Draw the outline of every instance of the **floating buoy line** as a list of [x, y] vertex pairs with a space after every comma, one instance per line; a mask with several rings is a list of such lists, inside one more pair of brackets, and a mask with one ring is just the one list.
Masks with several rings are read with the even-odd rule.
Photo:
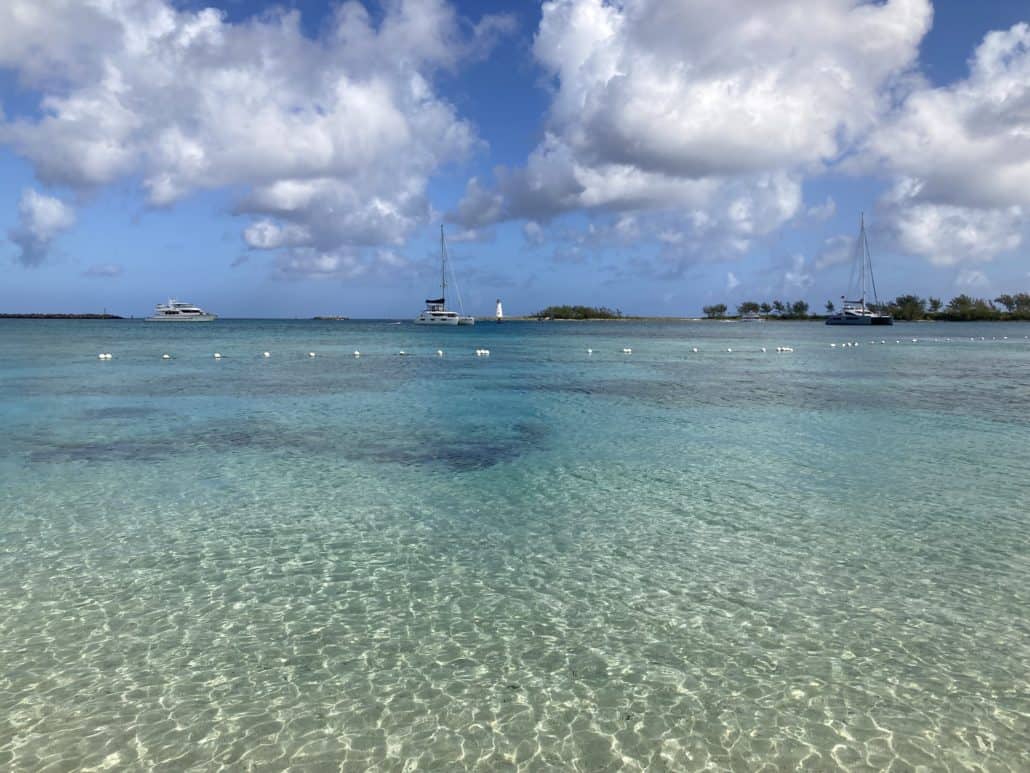
[[[913, 338], [907, 340], [895, 339], [894, 344], [899, 345], [926, 343], [953, 343], [952, 337], [927, 339]], [[845, 341], [828, 343], [830, 349], [855, 349], [862, 344], [858, 341]], [[767, 353], [767, 346], [761, 346], [754, 350], [742, 350], [731, 347], [724, 348], [726, 354], [753, 352]], [[475, 358], [489, 357], [491, 353], [490, 349], [480, 347], [473, 351]], [[115, 358], [112, 352], [99, 352], [96, 358], [101, 361], [108, 361]], [[778, 353], [794, 353], [795, 349], [791, 346], [780, 345], [773, 350]], [[889, 345], [886, 339], [869, 339], [868, 345]], [[159, 355], [162, 361], [168, 361], [179, 358], [170, 353], [166, 352]], [[616, 351], [624, 355], [631, 355], [635, 351], [630, 347], [622, 347]], [[988, 342], [986, 336], [974, 337], [967, 338], [969, 342]], [[1010, 336], [995, 336], [988, 340], [997, 342], [1008, 341]], [[407, 357], [414, 356], [405, 349], [401, 349], [396, 352], [396, 356]], [[363, 356], [361, 350], [355, 350], [350, 354], [355, 360]], [[210, 356], [217, 361], [226, 357], [217, 351]], [[701, 354], [701, 347], [694, 346], [688, 351], [692, 354]], [[272, 355], [270, 351], [262, 351], [259, 356], [268, 360]], [[306, 354], [308, 359], [316, 358], [319, 353], [309, 350]], [[444, 350], [438, 348], [433, 354], [439, 358], [444, 357]], [[586, 356], [592, 356], [595, 352], [594, 348], [585, 348]], [[1030, 335], [1024, 335], [1022, 340], [1030, 340]], [[966, 340], [961, 338], [958, 343]]]

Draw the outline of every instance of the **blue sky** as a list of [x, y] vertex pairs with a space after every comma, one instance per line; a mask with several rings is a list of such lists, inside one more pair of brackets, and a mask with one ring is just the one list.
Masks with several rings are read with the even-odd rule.
[[697, 315], [706, 303], [806, 299], [816, 308], [845, 292], [859, 212], [865, 211], [880, 291], [950, 297], [964, 291], [986, 297], [1030, 288], [1026, 214], [1030, 209], [1030, 15], [1026, 2], [802, 0], [557, 0], [548, 3], [405, 0], [360, 3], [127, 0], [118, 2], [7, 0], [0, 16], [0, 311], [99, 311], [140, 316], [172, 294], [227, 316], [414, 316], [435, 289], [440, 222], [444, 222], [465, 311], [489, 315], [498, 296], [513, 315], [556, 303], [606, 304], [634, 314]]

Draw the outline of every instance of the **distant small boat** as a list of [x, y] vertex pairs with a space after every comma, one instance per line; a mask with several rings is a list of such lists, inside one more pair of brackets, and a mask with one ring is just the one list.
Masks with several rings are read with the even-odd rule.
[[[462, 314], [446, 309], [447, 263], [447, 253], [443, 228], [441, 224], [441, 291], [439, 299], [426, 299], [426, 307], [414, 321], [417, 325], [444, 325], [451, 326], [475, 324], [475, 317]], [[459, 293], [459, 307], [461, 306]]]
[[170, 298], [166, 304], [156, 304], [154, 315], [146, 318], [146, 321], [177, 322], [209, 322], [217, 319], [216, 315], [205, 311], [199, 307], [192, 304], [178, 301]]
[[501, 300], [497, 298], [496, 304], [495, 315], [495, 319], [498, 323], [503, 321], [503, 309]]
[[344, 321], [349, 320], [349, 317], [345, 316], [316, 316], [312, 319], [322, 321]]
[[740, 321], [751, 322], [762, 322], [766, 320], [762, 317], [759, 313], [753, 312], [748, 312], [740, 316]]
[[[878, 299], [866, 234], [863, 213], [860, 223], [860, 232], [856, 244], [855, 261], [851, 276], [854, 277], [854, 268], [858, 269], [859, 276], [858, 287], [858, 299], [849, 301], [845, 295], [841, 297], [841, 310], [826, 319], [826, 325], [893, 325], [892, 315], [879, 312], [880, 304]], [[866, 302], [867, 278], [873, 292], [874, 308], [867, 307]]]

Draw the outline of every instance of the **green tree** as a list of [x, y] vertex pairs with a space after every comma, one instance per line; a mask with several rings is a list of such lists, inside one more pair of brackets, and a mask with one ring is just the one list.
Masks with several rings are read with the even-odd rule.
[[930, 297], [928, 300], [929, 307], [929, 311], [934, 314], [937, 314], [941, 309], [943, 304], [941, 298]]
[[738, 305], [737, 310], [739, 315], [752, 314], [756, 314], [760, 311], [760, 307], [759, 303], [751, 301], [747, 301]]
[[562, 305], [560, 306], [549, 306], [531, 316], [538, 318], [542, 318], [574, 320], [597, 319], [617, 319], [622, 317], [621, 311], [617, 310], [614, 311], [606, 307], [593, 307], [578, 305]]
[[1016, 301], [1013, 295], [1009, 294], [1003, 294], [994, 299], [994, 302], [1004, 306], [1007, 312], [1011, 312], [1015, 311], [1016, 305]]
[[950, 300], [945, 310], [945, 318], [953, 320], [964, 321], [998, 319], [1001, 315], [989, 302], [983, 299], [975, 299], [966, 294], [962, 294]]
[[809, 307], [808, 303], [802, 300], [799, 300], [790, 305], [790, 313], [792, 317], [803, 319], [807, 318]]
[[887, 306], [896, 319], [911, 321], [923, 319], [926, 313], [926, 301], [915, 295], [909, 294], [896, 297], [897, 298]]
[[722, 303], [703, 307], [703, 311], [708, 318], [720, 318], [724, 316], [727, 310], [727, 306]]
[[760, 305], [760, 312], [767, 315], [772, 312], [772, 306], [767, 302], [762, 302]]
[[835, 305], [832, 300], [828, 300], [825, 304], [825, 309], [828, 314], [832, 314], [835, 309]]
[[777, 314], [782, 314], [787, 310], [783, 302], [779, 300], [774, 300], [772, 304], [773, 308]]

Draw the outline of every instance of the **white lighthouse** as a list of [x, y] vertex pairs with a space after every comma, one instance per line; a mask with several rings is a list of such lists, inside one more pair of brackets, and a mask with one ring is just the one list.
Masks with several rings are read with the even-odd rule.
[[501, 299], [497, 299], [496, 304], [495, 314], [495, 318], [497, 322], [501, 322], [503, 319], [503, 311]]

